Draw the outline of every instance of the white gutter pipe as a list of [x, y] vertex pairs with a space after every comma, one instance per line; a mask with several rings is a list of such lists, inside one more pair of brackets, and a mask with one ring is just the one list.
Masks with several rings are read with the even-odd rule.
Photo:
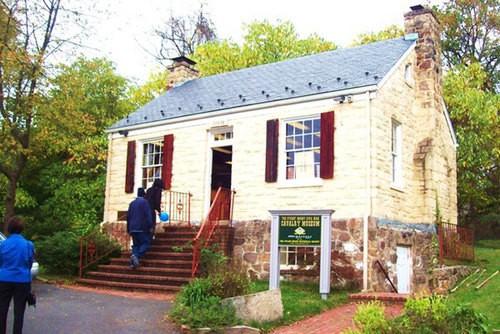
[[366, 204], [365, 213], [363, 217], [363, 291], [368, 291], [368, 232], [369, 218], [371, 215], [372, 208], [371, 203], [371, 101], [370, 92], [366, 92], [366, 121], [368, 132], [366, 146], [367, 146], [366, 153]]

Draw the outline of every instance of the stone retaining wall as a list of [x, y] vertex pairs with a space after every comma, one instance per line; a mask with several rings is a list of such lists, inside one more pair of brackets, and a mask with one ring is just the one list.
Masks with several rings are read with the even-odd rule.
[[467, 276], [472, 273], [472, 271], [476, 269], [475, 267], [465, 266], [459, 265], [461, 266], [453, 266], [433, 269], [433, 273], [432, 286], [434, 292], [438, 294], [447, 294], [449, 290], [453, 288], [458, 282], [461, 278]]

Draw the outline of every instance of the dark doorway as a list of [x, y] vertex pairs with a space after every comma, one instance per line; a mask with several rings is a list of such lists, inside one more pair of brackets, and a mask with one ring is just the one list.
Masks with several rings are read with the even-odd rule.
[[232, 160], [232, 146], [225, 146], [221, 147], [212, 147], [212, 164], [211, 187], [211, 202], [212, 202], [219, 187], [231, 189], [231, 182]]

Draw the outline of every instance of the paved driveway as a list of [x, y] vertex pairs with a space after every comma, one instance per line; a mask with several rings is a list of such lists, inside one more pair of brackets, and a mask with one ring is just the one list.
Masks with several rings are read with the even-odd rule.
[[[167, 321], [164, 317], [172, 305], [171, 296], [148, 295], [144, 294], [99, 292], [89, 289], [77, 289], [42, 283], [38, 281], [33, 283], [33, 288], [37, 296], [37, 308], [27, 307], [25, 315], [23, 333], [30, 334], [105, 334], [118, 333], [122, 334], [161, 333], [169, 333], [176, 334], [180, 332], [175, 325]], [[12, 302], [8, 322], [7, 333], [11, 332], [13, 309], [12, 311]]]

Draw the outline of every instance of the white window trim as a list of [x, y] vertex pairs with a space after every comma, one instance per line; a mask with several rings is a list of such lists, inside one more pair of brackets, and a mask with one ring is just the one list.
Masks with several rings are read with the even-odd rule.
[[318, 187], [323, 185], [323, 179], [320, 177], [315, 178], [315, 177], [296, 179], [286, 179], [286, 127], [287, 123], [297, 121], [301, 121], [307, 119], [321, 118], [319, 114], [312, 114], [310, 115], [306, 115], [290, 118], [280, 120], [279, 131], [278, 162], [278, 177], [277, 188], [286, 188], [309, 187]]
[[[163, 137], [153, 137], [155, 138], [150, 138], [138, 141], [139, 146], [138, 144], [136, 155], [136, 161], [135, 184], [140, 186], [138, 187], [142, 187], [142, 180], [143, 162], [144, 148], [144, 144], [146, 144], [156, 142], [163, 142]], [[147, 185], [147, 186], [144, 190], [148, 189], [152, 184], [151, 182], [151, 185]]]
[[[391, 139], [390, 143], [391, 149], [391, 186], [396, 189], [402, 189], [403, 187], [402, 148], [402, 140], [403, 136], [402, 129], [402, 124], [393, 118], [391, 121]], [[395, 151], [393, 149], [393, 140], [396, 140], [396, 144]]]
[[[317, 264], [315, 263], [311, 264], [313, 265], [308, 265], [300, 267], [299, 265], [295, 264], [296, 265], [285, 264], [281, 264], [281, 259], [280, 262], [280, 269], [287, 270], [296, 270], [300, 268], [306, 270], [312, 269]], [[284, 248], [294, 247], [297, 248], [299, 247], [291, 246], [280, 246], [280, 254], [282, 253]], [[313, 253], [316, 252], [317, 252], [317, 247], [311, 247], [309, 248], [313, 248]]]

